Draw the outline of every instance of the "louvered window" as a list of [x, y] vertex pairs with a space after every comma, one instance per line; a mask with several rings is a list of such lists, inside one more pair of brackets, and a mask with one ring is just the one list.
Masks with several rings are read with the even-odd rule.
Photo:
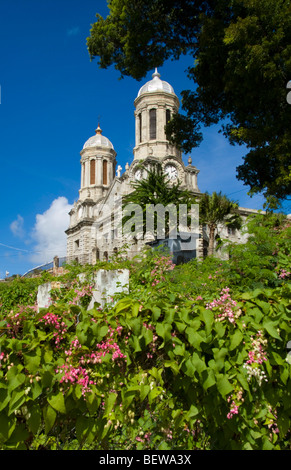
[[103, 163], [103, 184], [106, 185], [108, 184], [107, 171], [107, 160], [104, 160]]
[[91, 160], [90, 163], [90, 184], [95, 184], [95, 160]]
[[156, 138], [156, 109], [152, 109], [149, 111], [150, 127], [150, 140], [155, 140]]
[[141, 144], [142, 140], [142, 114], [140, 113], [138, 117], [139, 134], [139, 141]]

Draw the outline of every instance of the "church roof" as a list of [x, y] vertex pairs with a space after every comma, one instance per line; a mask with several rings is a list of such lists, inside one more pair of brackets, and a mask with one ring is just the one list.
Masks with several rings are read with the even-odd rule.
[[149, 93], [158, 91], [162, 91], [171, 94], [175, 94], [173, 87], [167, 82], [160, 79], [160, 75], [157, 70], [156, 68], [155, 71], [152, 75], [152, 80], [148, 81], [146, 84], [141, 87], [138, 93], [138, 97], [145, 93]]
[[96, 134], [88, 139], [85, 143], [83, 147], [83, 149], [91, 147], [95, 147], [98, 146], [114, 149], [113, 145], [110, 141], [109, 139], [102, 135], [102, 131], [98, 123], [98, 127], [95, 132]]

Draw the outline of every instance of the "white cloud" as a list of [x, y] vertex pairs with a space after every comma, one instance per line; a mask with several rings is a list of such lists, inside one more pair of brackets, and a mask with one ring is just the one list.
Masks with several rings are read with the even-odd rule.
[[30, 257], [30, 261], [38, 265], [52, 261], [55, 255], [64, 256], [66, 255], [66, 236], [65, 231], [69, 225], [69, 212], [72, 207], [68, 202], [67, 198], [63, 197], [59, 197], [53, 201], [49, 209], [42, 214], [36, 214], [36, 222], [32, 234], [32, 238], [36, 244], [34, 248], [35, 253]]
[[18, 215], [16, 220], [14, 221], [10, 224], [10, 228], [14, 236], [18, 237], [19, 238], [23, 238], [25, 234], [24, 227], [24, 220], [22, 216]]

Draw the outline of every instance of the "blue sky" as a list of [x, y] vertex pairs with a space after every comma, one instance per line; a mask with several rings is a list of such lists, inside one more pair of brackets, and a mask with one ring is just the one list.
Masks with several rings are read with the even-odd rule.
[[[104, 135], [109, 138], [117, 152], [117, 160], [124, 170], [126, 162], [131, 163], [133, 158], [134, 136], [134, 101], [141, 86], [151, 78], [151, 72], [141, 83], [129, 78], [119, 80], [119, 74], [113, 67], [107, 70], [98, 69], [96, 60], [91, 62], [87, 50], [86, 41], [97, 12], [103, 16], [108, 14], [106, 0], [1, 0], [0, 33], [0, 79], [1, 93], [0, 116], [0, 154], [1, 162], [0, 181], [1, 201], [0, 224], [0, 279], [7, 274], [22, 274], [34, 267], [52, 260], [55, 255], [65, 256], [66, 239], [63, 231], [68, 227], [68, 213], [72, 204], [77, 200], [80, 183], [80, 152], [85, 141], [94, 134], [99, 120]], [[236, 168], [242, 161], [244, 149], [231, 147], [223, 136], [219, 135], [216, 128], [206, 129], [203, 144], [191, 154], [194, 165], [199, 169], [198, 184], [201, 191], [221, 191], [237, 201], [243, 207], [261, 209], [264, 201], [260, 195], [250, 198], [247, 194], [248, 188], [236, 179]], [[178, 97], [183, 89], [192, 88], [184, 72], [187, 66], [191, 63], [190, 59], [184, 58], [178, 62], [168, 62], [159, 70], [161, 77], [172, 85]]]

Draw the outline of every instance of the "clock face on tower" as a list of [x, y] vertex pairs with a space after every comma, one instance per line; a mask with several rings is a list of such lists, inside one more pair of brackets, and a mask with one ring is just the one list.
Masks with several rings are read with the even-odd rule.
[[167, 164], [165, 167], [165, 171], [164, 169], [166, 175], [171, 181], [176, 180], [178, 176], [178, 172], [176, 167], [175, 166], [171, 164]]
[[141, 179], [142, 175], [142, 173], [140, 169], [139, 169], [135, 172], [134, 176], [135, 180], [139, 181]]

